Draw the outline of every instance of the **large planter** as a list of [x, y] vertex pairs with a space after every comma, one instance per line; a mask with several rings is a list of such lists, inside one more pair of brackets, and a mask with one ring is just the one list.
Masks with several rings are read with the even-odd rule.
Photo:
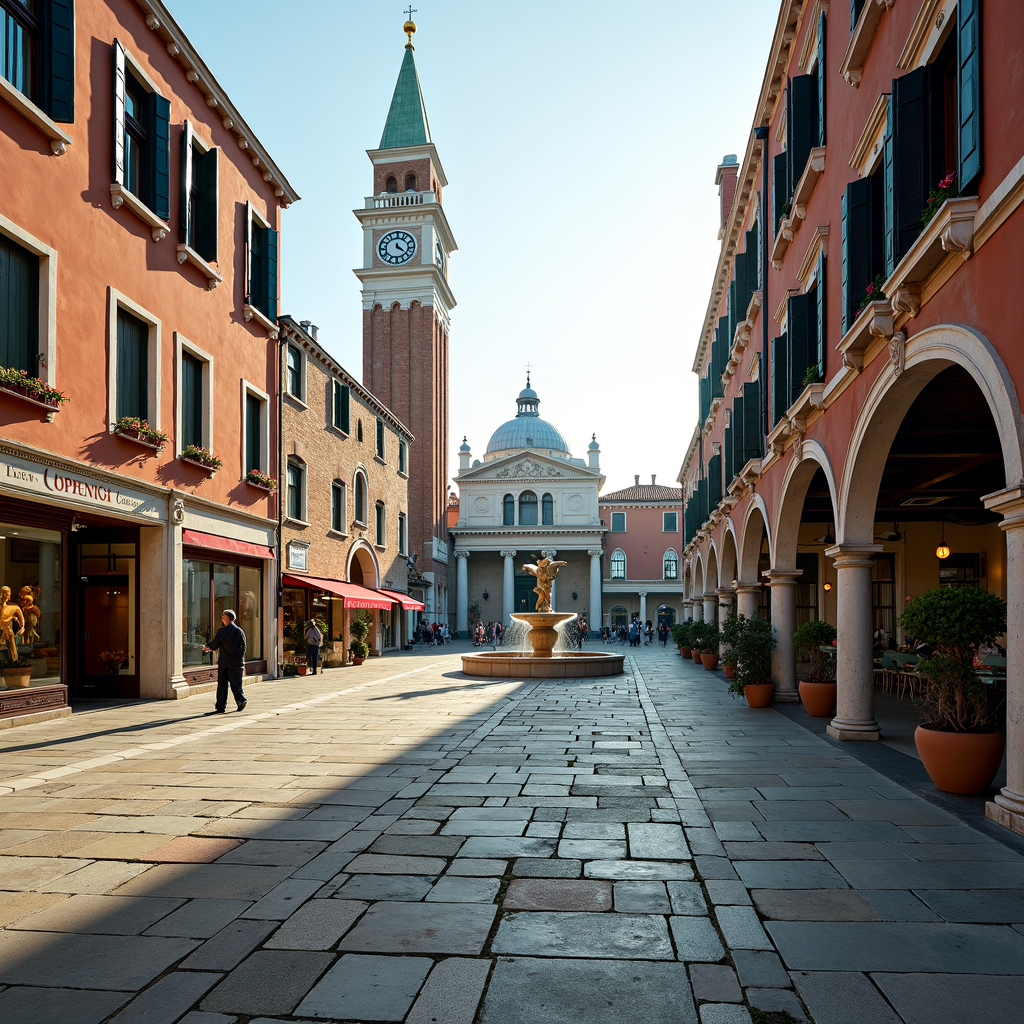
[[735, 663], [723, 662], [723, 671], [727, 679], [732, 679], [735, 677], [736, 667]]
[[353, 655], [351, 659], [352, 664], [357, 666], [363, 664], [366, 659], [362, 657], [358, 657]]
[[692, 649], [691, 654], [694, 663], [698, 665], [702, 664], [701, 656], [701, 652], [697, 649]]
[[296, 667], [299, 675], [304, 677], [307, 673], [308, 669], [308, 665], [298, 665]]
[[700, 656], [701, 662], [704, 668], [709, 671], [712, 671], [717, 668], [719, 660], [719, 655], [717, 652], [711, 653], [702, 652]]
[[30, 666], [17, 667], [10, 667], [3, 670], [4, 677], [7, 688], [11, 689], [16, 688], [25, 688], [29, 687], [32, 670]]
[[687, 646], [681, 646], [677, 649], [679, 649], [680, 654], [683, 658], [688, 659], [692, 658], [692, 649]]
[[835, 708], [837, 693], [837, 684], [833, 682], [810, 682], [805, 680], [800, 682], [798, 687], [801, 700], [809, 716], [821, 718], [831, 717]]
[[749, 684], [744, 687], [744, 697], [749, 707], [754, 708], [763, 708], [769, 706], [772, 698], [774, 686], [772, 682], [757, 684]]
[[1005, 742], [1003, 735], [999, 732], [969, 733], [944, 732], [919, 726], [915, 732], [915, 743], [923, 764], [934, 785], [941, 791], [960, 794], [978, 794], [987, 791], [1000, 766]]

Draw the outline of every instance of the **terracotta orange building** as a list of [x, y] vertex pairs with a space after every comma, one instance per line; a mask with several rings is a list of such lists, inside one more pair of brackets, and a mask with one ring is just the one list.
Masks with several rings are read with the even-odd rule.
[[686, 594], [694, 618], [712, 619], [731, 609], [770, 614], [779, 639], [773, 670], [777, 700], [796, 700], [796, 660], [790, 633], [800, 620], [823, 618], [838, 626], [838, 704], [828, 733], [839, 740], [877, 740], [873, 648], [904, 641], [897, 617], [910, 597], [937, 586], [982, 586], [1009, 601], [1005, 681], [1006, 776], [988, 816], [1024, 833], [1024, 460], [1020, 395], [1024, 382], [1014, 282], [1024, 249], [1024, 122], [1020, 117], [1019, 54], [1024, 35], [1024, 8], [1010, 0], [854, 0], [853, 4], [783, 0], [745, 154], [718, 169], [723, 196], [722, 248], [693, 368], [700, 378], [700, 417], [680, 475], [685, 494]]
[[161, 2], [152, 0], [42, 0], [0, 6], [7, 45], [0, 61], [0, 368], [0, 582], [23, 600], [24, 631], [8, 605], [13, 650], [31, 669], [31, 688], [3, 693], [1, 714], [45, 713], [64, 704], [64, 686], [79, 695], [177, 697], [208, 688], [213, 669], [201, 649], [224, 608], [234, 608], [248, 637], [248, 672], [259, 674], [275, 663], [277, 311], [280, 210], [299, 197]]

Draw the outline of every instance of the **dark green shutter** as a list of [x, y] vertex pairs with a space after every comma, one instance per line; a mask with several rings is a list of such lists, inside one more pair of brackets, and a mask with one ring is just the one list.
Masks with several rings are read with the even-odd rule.
[[246, 420], [245, 426], [246, 448], [246, 470], [260, 470], [262, 466], [261, 400], [248, 392], [245, 400]]
[[334, 423], [338, 429], [346, 433], [350, 432], [349, 412], [350, 404], [350, 388], [335, 380], [334, 385]]
[[826, 104], [825, 53], [826, 31], [826, 15], [822, 10], [819, 14], [818, 29], [817, 65], [816, 71], [817, 83], [816, 87], [817, 95], [817, 113], [818, 117], [817, 134], [817, 145], [822, 146], [826, 145]]
[[701, 429], [706, 421], [710, 412], [711, 396], [711, 381], [708, 371], [699, 380], [699, 400], [700, 422]]
[[879, 228], [882, 222], [882, 182], [879, 174], [859, 179], [848, 184], [842, 199], [843, 222], [842, 241], [842, 294], [843, 334], [858, 316], [858, 308], [865, 297], [867, 287], [882, 270], [883, 256], [883, 237]]
[[771, 387], [772, 409], [771, 422], [773, 429], [785, 415], [791, 403], [789, 396], [789, 357], [788, 338], [785, 333], [771, 340]]
[[151, 140], [150, 163], [151, 171], [150, 194], [151, 208], [155, 214], [163, 220], [167, 220], [169, 216], [169, 193], [170, 189], [169, 172], [169, 132], [170, 104], [168, 99], [153, 92], [150, 96], [151, 109], [150, 118]]
[[789, 200], [788, 173], [788, 153], [784, 151], [776, 155], [772, 161], [773, 173], [773, 213], [774, 233], [778, 233], [780, 223], [784, 215], [784, 209]]
[[201, 192], [201, 202], [198, 214], [198, 228], [199, 254], [208, 262], [216, 262], [218, 247], [218, 148], [213, 148], [202, 156], [195, 171], [198, 175]]
[[179, 217], [180, 241], [184, 244], [191, 244], [193, 240], [189, 236], [190, 193], [193, 174], [192, 161], [194, 154], [192, 143], [192, 133], [190, 123], [186, 120], [183, 125], [181, 136], [179, 174]]
[[851, 0], [851, 34], [855, 29], [866, 0]]
[[38, 353], [39, 258], [16, 244], [5, 236], [0, 235], [0, 367], [27, 371], [33, 377], [40, 371], [35, 357]]
[[750, 296], [760, 288], [760, 254], [758, 225], [756, 221], [745, 234], [745, 250], [747, 257], [747, 302], [749, 307]]
[[957, 7], [958, 35], [959, 160], [959, 175], [958, 184], [962, 194], [981, 172], [981, 109], [980, 16], [981, 0], [959, 0]]
[[385, 453], [385, 434], [383, 421], [379, 417], [376, 421], [376, 452], [379, 457], [383, 458]]
[[736, 293], [735, 318], [733, 323], [735, 335], [735, 326], [742, 322], [746, 317], [747, 308], [749, 304], [749, 293], [748, 289], [749, 279], [749, 272], [748, 268], [750, 256], [744, 251], [735, 256], [735, 279]]
[[826, 277], [827, 269], [825, 253], [819, 253], [816, 295], [816, 352], [817, 380], [822, 382], [825, 378], [825, 374], [827, 350], [827, 282]]
[[718, 369], [721, 362], [721, 356], [723, 345], [722, 331], [716, 329], [710, 348], [708, 363], [708, 376], [710, 384], [710, 398], [719, 398], [723, 396], [723, 387], [721, 379], [721, 374]]
[[813, 366], [816, 371], [817, 357], [817, 296], [812, 292], [790, 296], [788, 303], [788, 321], [787, 332], [789, 340], [789, 383], [788, 402], [790, 406], [797, 399], [804, 389], [803, 381], [808, 369]]
[[752, 459], [761, 458], [763, 453], [763, 437], [761, 429], [760, 400], [760, 381], [748, 381], [743, 387], [743, 442], [742, 465]]
[[191, 444], [198, 446], [203, 446], [202, 388], [203, 362], [188, 353], [182, 353], [181, 381], [182, 399], [181, 441], [183, 446]]
[[117, 334], [116, 415], [118, 419], [128, 415], [148, 419], [148, 326], [125, 310], [117, 309]]
[[[723, 435], [722, 448], [725, 484], [727, 489], [735, 474], [733, 451], [733, 437], [732, 439], [733, 427], [730, 425], [724, 428]], [[735, 416], [735, 410], [732, 415]]]
[[732, 466], [732, 474], [729, 478], [730, 481], [743, 467], [746, 461], [744, 457], [745, 445], [744, 433], [745, 429], [745, 399], [744, 394], [738, 394], [734, 399], [731, 426], [731, 442], [732, 450], [730, 454]]
[[75, 55], [74, 0], [50, 0], [44, 5], [43, 44], [46, 52], [41, 70], [44, 109], [54, 121], [64, 123], [74, 122]]
[[277, 318], [278, 272], [278, 231], [268, 228], [266, 232], [266, 307], [263, 311], [269, 319], [276, 322]]
[[708, 462], [707, 475], [708, 485], [708, 507], [709, 513], [716, 508], [721, 501], [723, 496], [722, 465], [721, 455], [712, 455]]
[[916, 240], [922, 230], [921, 217], [932, 183], [931, 163], [932, 139], [931, 85], [932, 73], [929, 66], [924, 66], [893, 81], [892, 86], [894, 223], [895, 243], [895, 261], [899, 262]]
[[883, 150], [883, 195], [884, 277], [889, 278], [895, 269], [896, 257], [895, 202], [894, 167], [893, 116], [893, 103], [891, 97], [888, 104], [887, 124]]
[[790, 90], [793, 122], [791, 133], [789, 194], [792, 195], [804, 171], [812, 148], [816, 142], [818, 129], [817, 100], [817, 78], [812, 75], [802, 75], [792, 79]]

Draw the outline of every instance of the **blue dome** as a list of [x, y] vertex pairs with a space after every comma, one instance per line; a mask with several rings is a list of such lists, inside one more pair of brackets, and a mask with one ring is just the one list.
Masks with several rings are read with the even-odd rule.
[[486, 449], [486, 455], [527, 448], [551, 451], [571, 455], [566, 442], [559, 430], [538, 415], [539, 399], [536, 392], [532, 389], [528, 378], [526, 387], [517, 398], [518, 411], [516, 417], [504, 423], [492, 434]]

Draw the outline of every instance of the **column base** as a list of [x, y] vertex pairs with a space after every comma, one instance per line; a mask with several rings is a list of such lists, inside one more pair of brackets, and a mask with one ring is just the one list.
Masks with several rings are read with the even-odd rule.
[[773, 703], [795, 704], [800, 702], [799, 692], [794, 690], [781, 690], [776, 688], [773, 694]]
[[1004, 788], [993, 800], [986, 803], [986, 817], [1019, 835], [1024, 836], [1024, 798], [1017, 794]]
[[826, 730], [828, 735], [835, 739], [842, 741], [878, 741], [880, 737], [880, 726], [873, 720], [845, 720], [837, 718], [832, 720]]

